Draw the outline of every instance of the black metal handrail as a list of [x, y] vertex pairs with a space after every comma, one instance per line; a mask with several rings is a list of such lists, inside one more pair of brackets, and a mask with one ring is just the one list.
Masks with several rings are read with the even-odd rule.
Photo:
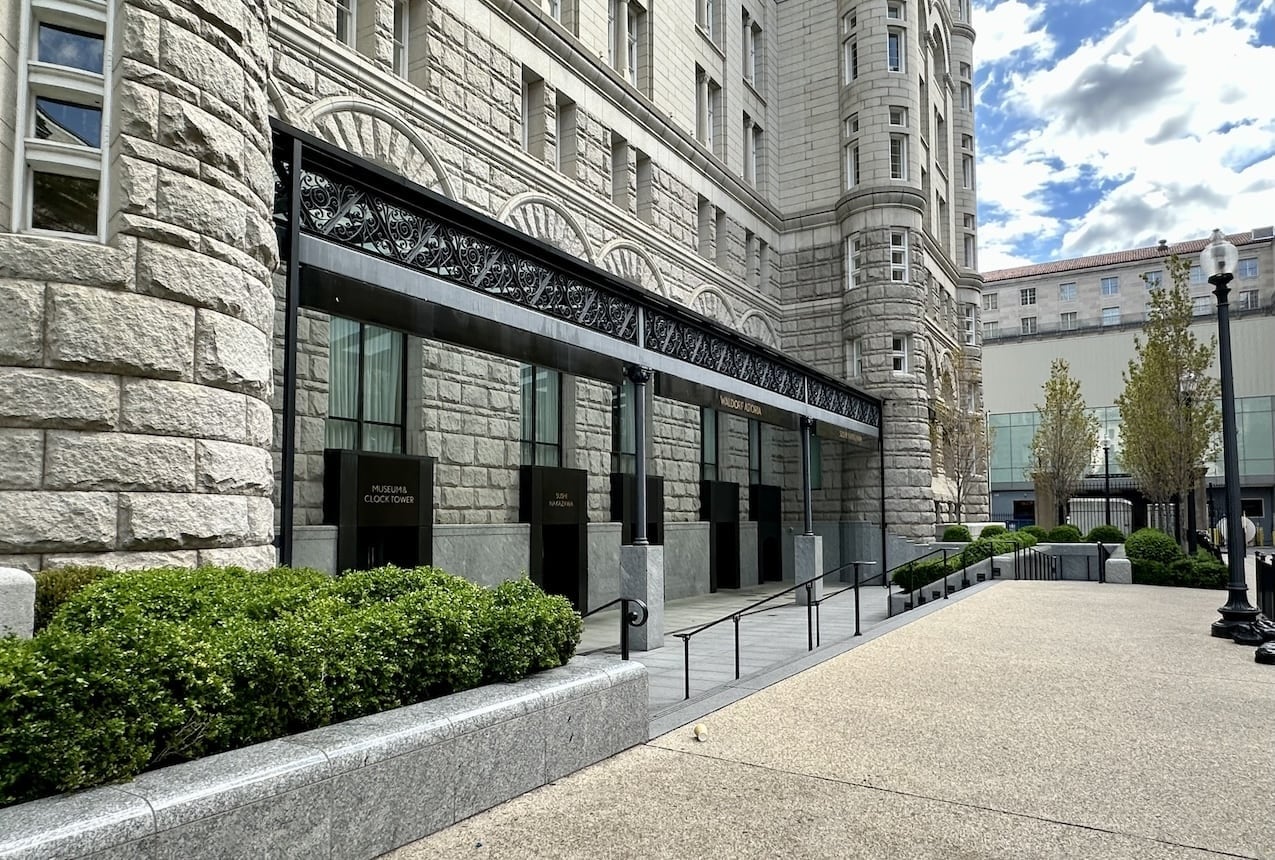
[[[684, 663], [684, 699], [690, 699], [690, 641], [695, 635], [731, 620], [734, 626], [735, 680], [740, 679], [740, 641], [739, 624], [743, 618], [771, 609], [770, 603], [804, 588], [806, 592], [807, 628], [808, 652], [821, 645], [818, 614], [819, 606], [831, 598], [848, 591], [858, 592], [858, 587], [872, 582], [880, 577], [887, 590], [887, 615], [892, 615], [890, 597], [891, 575], [902, 568], [940, 553], [946, 557], [947, 550], [938, 548], [889, 570], [885, 570], [817, 599], [813, 593], [815, 583], [849, 568], [871, 563], [865, 560], [851, 561], [826, 571], [816, 578], [791, 586], [719, 618], [681, 631], [674, 631], [670, 634], [682, 640]], [[856, 635], [860, 635], [860, 605], [856, 595]]]
[[1055, 581], [1059, 579], [1058, 570], [1058, 557], [1038, 551], [1032, 547], [1016, 547], [1014, 553], [1015, 580], [1044, 581]]
[[[622, 597], [595, 608], [581, 615], [581, 619], [588, 617], [617, 604], [622, 604], [620, 631], [621, 659], [625, 661], [629, 660], [629, 628], [645, 626], [649, 616], [649, 610], [643, 599]], [[630, 604], [636, 604], [637, 609], [630, 609]]]

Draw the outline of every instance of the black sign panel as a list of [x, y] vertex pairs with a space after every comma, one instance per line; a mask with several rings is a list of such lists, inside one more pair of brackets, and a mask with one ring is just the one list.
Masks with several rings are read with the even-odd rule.
[[355, 487], [357, 519], [360, 526], [418, 526], [421, 521], [421, 506], [429, 500], [422, 500], [421, 471], [417, 461], [365, 455], [359, 457]]
[[525, 522], [548, 525], [584, 523], [587, 519], [587, 473], [582, 470], [547, 467], [533, 467], [523, 466], [520, 475], [520, 519]]
[[814, 434], [822, 439], [847, 443], [858, 446], [876, 447], [876, 440], [863, 434], [822, 421], [815, 421]]

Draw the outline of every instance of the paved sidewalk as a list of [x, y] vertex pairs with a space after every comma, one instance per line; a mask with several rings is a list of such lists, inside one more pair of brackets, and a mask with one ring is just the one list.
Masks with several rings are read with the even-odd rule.
[[395, 858], [700, 858], [704, 857], [881, 858], [1275, 858], [1275, 670], [1253, 662], [1253, 650], [1207, 635], [1224, 592], [1078, 583], [1000, 582], [964, 592], [963, 598], [926, 606], [915, 620], [704, 717], [709, 740], [699, 744], [684, 727], [402, 849]]
[[[831, 597], [827, 596], [853, 585], [831, 576], [826, 579], [825, 602], [808, 618], [806, 606], [796, 604], [792, 593], [779, 596], [756, 613], [740, 619], [740, 674], [743, 681], [807, 656], [810, 626], [823, 652], [851, 639], [855, 633], [853, 588]], [[682, 640], [673, 635], [717, 620], [792, 587], [792, 582], [777, 582], [672, 601], [666, 604], [664, 648], [649, 651], [631, 651], [631, 658], [646, 665], [650, 673], [650, 706], [653, 717], [679, 708], [685, 698], [685, 650]], [[698, 701], [734, 685], [734, 624], [729, 620], [696, 634], [690, 641], [691, 699]], [[619, 653], [619, 608], [587, 617], [578, 653]], [[887, 620], [886, 589], [877, 581], [860, 587], [860, 629], [865, 633]], [[864, 567], [863, 576], [866, 580], [876, 568]]]

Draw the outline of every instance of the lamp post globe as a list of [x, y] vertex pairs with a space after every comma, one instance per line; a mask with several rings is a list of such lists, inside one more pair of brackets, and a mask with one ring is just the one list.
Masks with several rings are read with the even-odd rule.
[[1211, 630], [1213, 636], [1233, 639], [1238, 644], [1259, 645], [1266, 639], [1257, 627], [1270, 625], [1264, 618], [1259, 622], [1259, 611], [1248, 602], [1244, 565], [1245, 537], [1241, 517], [1234, 386], [1229, 325], [1229, 286], [1238, 262], [1238, 252], [1219, 230], [1214, 230], [1211, 239], [1200, 255], [1200, 267], [1213, 287], [1217, 302], [1218, 338], [1222, 409], [1225, 494], [1227, 499], [1226, 522], [1227, 528], [1228, 602], [1218, 610], [1222, 617], [1213, 623]]

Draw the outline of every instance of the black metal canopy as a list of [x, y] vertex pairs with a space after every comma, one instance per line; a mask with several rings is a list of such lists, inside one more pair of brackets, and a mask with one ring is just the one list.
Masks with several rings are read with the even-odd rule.
[[[276, 179], [275, 218], [284, 254], [296, 253], [301, 305], [581, 375], [618, 382], [626, 365], [642, 365], [686, 383], [668, 388], [686, 399], [706, 400], [724, 393], [769, 407], [756, 413], [760, 419], [793, 426], [801, 416], [838, 427], [848, 441], [866, 444], [880, 436], [881, 401], [693, 311], [294, 128], [272, 120]], [[300, 224], [289, 223], [295, 211]]]

